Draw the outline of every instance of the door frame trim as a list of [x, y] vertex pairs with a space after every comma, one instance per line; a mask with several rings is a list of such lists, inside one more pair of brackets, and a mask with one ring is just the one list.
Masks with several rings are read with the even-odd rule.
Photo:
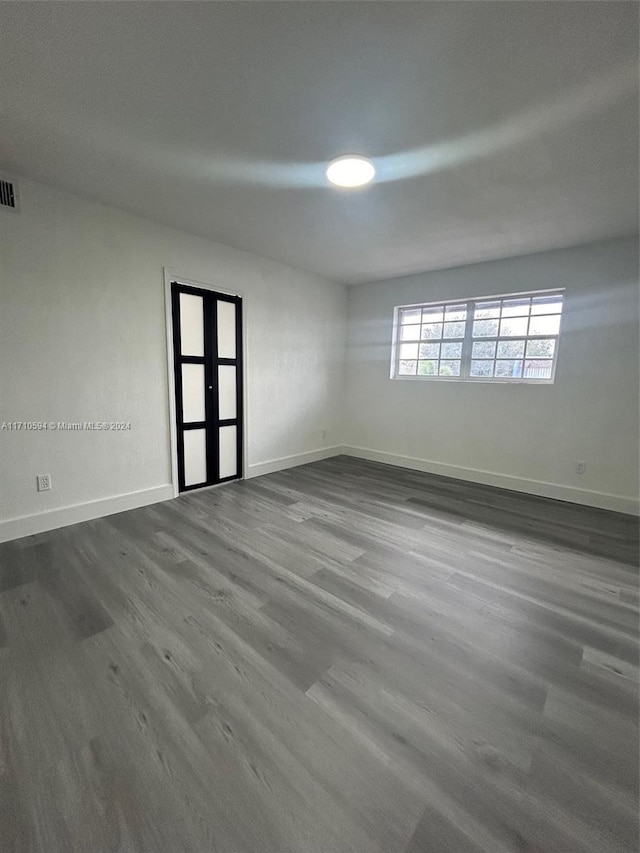
[[[243, 409], [242, 442], [243, 471], [241, 479], [246, 479], [248, 472], [248, 437], [247, 336], [246, 332], [248, 307], [246, 296], [243, 292], [220, 283], [204, 281], [183, 275], [173, 268], [164, 267], [165, 315], [166, 346], [167, 354], [167, 377], [171, 476], [171, 483], [174, 498], [181, 494], [179, 489], [178, 466], [178, 445], [176, 421], [176, 406], [173, 337], [172, 292], [171, 286], [174, 281], [192, 287], [242, 298], [242, 397]], [[203, 486], [202, 488], [216, 488], [227, 483], [223, 482], [212, 486]]]

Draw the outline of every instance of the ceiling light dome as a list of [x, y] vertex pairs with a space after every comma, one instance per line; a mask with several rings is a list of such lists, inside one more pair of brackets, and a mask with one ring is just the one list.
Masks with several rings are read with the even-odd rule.
[[345, 155], [332, 160], [327, 167], [326, 174], [328, 180], [336, 186], [346, 188], [354, 188], [363, 186], [371, 182], [375, 174], [375, 167], [369, 159], [358, 155]]

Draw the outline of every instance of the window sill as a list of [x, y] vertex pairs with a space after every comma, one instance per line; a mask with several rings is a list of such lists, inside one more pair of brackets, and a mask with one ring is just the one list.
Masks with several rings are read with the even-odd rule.
[[495, 378], [467, 378], [428, 376], [394, 376], [389, 379], [395, 381], [426, 382], [469, 384], [522, 385], [551, 385], [555, 384], [555, 379], [538, 379], [516, 378], [499, 379]]

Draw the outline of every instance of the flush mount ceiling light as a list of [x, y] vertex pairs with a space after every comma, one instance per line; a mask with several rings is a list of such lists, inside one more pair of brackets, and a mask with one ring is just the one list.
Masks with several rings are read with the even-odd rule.
[[375, 174], [375, 168], [372, 162], [368, 159], [364, 157], [356, 155], [346, 155], [337, 158], [331, 161], [328, 166], [326, 172], [327, 179], [333, 184], [339, 187], [348, 188], [354, 188], [363, 186], [371, 182]]

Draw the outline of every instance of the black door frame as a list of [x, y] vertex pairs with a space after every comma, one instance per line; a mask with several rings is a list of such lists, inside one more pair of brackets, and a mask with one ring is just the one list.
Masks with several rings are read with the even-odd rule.
[[[176, 454], [177, 480], [177, 493], [214, 486], [244, 478], [244, 351], [243, 328], [243, 299], [241, 295], [220, 291], [211, 286], [203, 286], [186, 282], [181, 277], [171, 276], [167, 280], [170, 302], [168, 314], [171, 325], [171, 347], [173, 366], [172, 391], [175, 408], [175, 440], [172, 444], [172, 452]], [[183, 356], [180, 352], [180, 318], [179, 300], [181, 292], [203, 297], [204, 356]], [[205, 375], [205, 421], [182, 423], [182, 373], [181, 366], [186, 363], [203, 364]], [[185, 485], [184, 476], [184, 431], [202, 428], [206, 429], [207, 480], [201, 483]], [[217, 301], [229, 302], [236, 305], [236, 358], [219, 358], [217, 354]], [[219, 419], [217, 386], [218, 368], [222, 365], [236, 366], [236, 417], [232, 419]], [[219, 427], [236, 426], [237, 473], [229, 477], [219, 478]]]

